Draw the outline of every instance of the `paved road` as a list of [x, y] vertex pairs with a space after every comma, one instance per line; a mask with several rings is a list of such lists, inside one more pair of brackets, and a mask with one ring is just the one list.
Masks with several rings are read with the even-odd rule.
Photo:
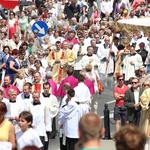
[[[105, 150], [115, 150], [115, 144], [113, 140], [101, 140], [101, 143], [100, 141], [102, 149]], [[59, 138], [58, 137], [55, 139], [51, 139], [50, 142], [49, 146], [49, 150], [60, 150], [59, 147]]]
[[113, 89], [109, 89], [107, 86], [107, 90], [106, 88], [103, 93], [99, 96], [99, 106], [98, 113], [102, 119], [104, 117], [103, 110], [104, 112], [104, 107], [105, 103], [108, 103], [108, 107], [110, 111], [110, 123], [111, 121], [110, 126], [110, 131], [112, 135], [115, 131], [115, 124], [114, 126], [115, 121], [113, 119], [113, 114], [114, 110], [115, 102], [113, 95]]
[[[113, 94], [113, 89], [109, 89], [108, 86], [104, 91], [99, 97], [99, 101], [98, 114], [102, 119], [104, 115], [103, 113], [104, 109], [104, 104], [106, 103], [111, 103], [109, 104], [108, 105], [109, 110], [110, 108], [110, 118], [111, 122], [115, 123], [114, 122], [113, 117], [114, 99]], [[107, 150], [115, 150], [115, 145], [113, 140], [101, 140], [102, 149]], [[59, 139], [57, 136], [56, 139], [51, 139], [50, 142], [49, 150], [59, 150]], [[115, 131], [115, 125], [110, 124], [110, 127], [111, 135], [113, 135]]]

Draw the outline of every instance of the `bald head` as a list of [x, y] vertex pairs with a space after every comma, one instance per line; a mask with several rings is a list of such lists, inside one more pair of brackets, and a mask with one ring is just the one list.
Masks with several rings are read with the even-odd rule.
[[71, 84], [68, 82], [67, 82], [63, 84], [63, 90], [66, 94], [68, 90], [71, 89]]
[[62, 45], [62, 46], [65, 51], [68, 47], [68, 43], [67, 42], [63, 42]]

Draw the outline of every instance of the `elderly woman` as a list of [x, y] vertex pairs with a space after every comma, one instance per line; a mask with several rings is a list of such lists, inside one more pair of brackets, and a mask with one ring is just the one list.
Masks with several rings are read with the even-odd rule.
[[147, 75], [146, 68], [143, 66], [139, 68], [138, 71], [139, 80], [141, 87], [142, 85], [145, 81], [150, 81], [149, 75]]
[[16, 147], [15, 140], [15, 130], [13, 124], [6, 119], [4, 118], [6, 117], [4, 117], [7, 112], [7, 108], [4, 102], [0, 102], [0, 134], [1, 132], [0, 136], [1, 148], [4, 149], [10, 150], [15, 148]]
[[8, 57], [6, 64], [6, 71], [5, 75], [10, 75], [11, 77], [11, 85], [14, 81], [14, 78], [17, 72], [18, 74], [19, 70], [19, 65], [16, 60], [17, 56], [18, 58], [19, 51], [16, 49], [15, 48], [12, 52], [12, 55]]

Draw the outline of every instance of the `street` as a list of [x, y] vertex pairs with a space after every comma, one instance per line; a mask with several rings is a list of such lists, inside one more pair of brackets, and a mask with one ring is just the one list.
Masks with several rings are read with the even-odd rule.
[[[101, 145], [101, 148], [104, 150], [115, 150], [115, 144], [113, 140], [102, 140], [100, 141]], [[49, 150], [60, 150], [59, 147], [59, 138], [58, 137], [55, 139], [50, 139]]]
[[[104, 113], [103, 115], [104, 107], [105, 103], [108, 103], [108, 107], [110, 111], [110, 120], [113, 124], [110, 123], [110, 129], [111, 135], [112, 137], [115, 131], [115, 124], [114, 126], [115, 121], [113, 119], [113, 110], [115, 102], [114, 100], [113, 93], [113, 89], [105, 88], [104, 92], [99, 96], [99, 101], [98, 114], [102, 119], [103, 121]], [[110, 140], [103, 140], [103, 138], [100, 142], [102, 147], [102, 149], [113, 150], [115, 150], [115, 144], [113, 140], [112, 139]], [[58, 136], [54, 139], [50, 139], [50, 141], [49, 150], [59, 150], [59, 140]]]

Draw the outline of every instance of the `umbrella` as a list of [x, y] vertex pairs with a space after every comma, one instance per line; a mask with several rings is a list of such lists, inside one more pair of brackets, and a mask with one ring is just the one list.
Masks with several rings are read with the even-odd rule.
[[24, 1], [20, 1], [19, 6], [26, 6], [35, 5], [35, 3], [34, 2]]
[[143, 18], [139, 18], [127, 19], [120, 20], [116, 22], [116, 30], [119, 31], [133, 32], [142, 31], [145, 33], [146, 32], [150, 33], [150, 17], [145, 18], [147, 17]]

